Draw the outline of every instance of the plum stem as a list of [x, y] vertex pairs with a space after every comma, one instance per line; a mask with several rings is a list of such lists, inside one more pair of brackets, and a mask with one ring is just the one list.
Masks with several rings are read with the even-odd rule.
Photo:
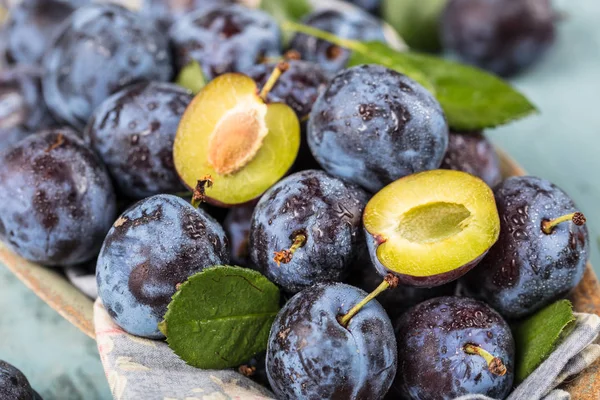
[[398, 285], [399, 281], [398, 277], [390, 273], [386, 276], [381, 284], [372, 292], [366, 297], [349, 310], [347, 313], [339, 318], [339, 321], [342, 326], [347, 327], [351, 319], [368, 303], [375, 298], [380, 294], [390, 288], [394, 288]]
[[293, 255], [299, 248], [303, 247], [306, 243], [307, 238], [305, 234], [301, 233], [294, 236], [294, 237], [292, 246], [289, 249], [280, 251], [274, 253], [274, 257], [273, 259], [279, 267], [281, 263], [287, 264], [287, 263], [291, 262]]
[[552, 234], [553, 230], [559, 224], [565, 222], [572, 221], [575, 225], [580, 226], [584, 225], [586, 223], [586, 219], [583, 213], [579, 212], [569, 214], [550, 220], [544, 220], [542, 223], [542, 229], [545, 234]]
[[289, 69], [289, 64], [284, 61], [279, 61], [263, 87], [259, 95], [263, 101], [267, 102], [267, 96], [273, 88], [277, 82], [281, 75]]
[[508, 370], [500, 358], [494, 356], [490, 353], [481, 347], [477, 345], [473, 344], [466, 344], [463, 348], [464, 352], [470, 355], [478, 355], [484, 358], [486, 362], [491, 373], [500, 376], [504, 376]]
[[197, 184], [192, 194], [191, 204], [194, 208], [198, 208], [206, 199], [206, 188], [210, 188], [213, 184], [212, 177], [208, 175], [201, 179], [197, 181]]

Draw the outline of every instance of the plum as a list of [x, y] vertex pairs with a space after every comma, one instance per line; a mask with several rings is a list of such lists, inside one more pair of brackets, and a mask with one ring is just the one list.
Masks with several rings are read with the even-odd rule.
[[368, 302], [344, 327], [338, 320], [339, 316], [348, 312], [353, 305], [363, 300], [367, 294], [361, 290], [345, 284], [317, 284], [295, 295], [281, 310], [275, 320], [270, 333], [266, 359], [267, 375], [272, 388], [278, 399], [363, 399], [375, 400], [382, 399], [392, 383], [397, 367], [397, 349], [392, 325], [383, 308], [375, 301]]
[[321, 94], [314, 105], [308, 125], [308, 143], [316, 159], [326, 171], [333, 175], [360, 185], [370, 192], [376, 192], [391, 182], [410, 174], [439, 167], [445, 154], [448, 142], [448, 126], [440, 104], [426, 89], [410, 78], [382, 66], [372, 64], [357, 66], [341, 71]]
[[20, 370], [7, 362], [0, 360], [0, 398], [4, 400], [42, 400], [41, 396], [34, 390], [32, 388], [28, 380]]
[[62, 266], [82, 263], [95, 257], [116, 215], [116, 203], [114, 190], [108, 173], [97, 156], [70, 129], [55, 129], [30, 136], [0, 153], [0, 240], [6, 242], [11, 249], [28, 260], [50, 266]]
[[168, 38], [157, 30], [153, 24], [148, 24], [141, 16], [115, 4], [91, 4], [77, 9], [64, 24], [53, 45], [44, 56], [45, 74], [43, 80], [44, 97], [52, 113], [61, 120], [80, 130], [84, 128], [94, 109], [108, 97], [128, 85], [140, 81], [167, 81], [172, 78], [173, 72]]
[[268, 14], [260, 10], [247, 8], [241, 5], [234, 4], [216, 8], [199, 9], [184, 16], [174, 23], [170, 31], [170, 35], [175, 51], [175, 61], [179, 70], [193, 60], [197, 61], [202, 68], [205, 78], [209, 80], [228, 72], [240, 72], [268, 58], [275, 58], [281, 56], [281, 31], [276, 21]]
[[254, 264], [265, 276], [288, 292], [294, 293], [320, 282], [338, 282], [346, 277], [354, 260], [365, 252], [364, 237], [360, 226], [362, 213], [368, 198], [367, 193], [357, 187], [330, 176], [322, 171], [308, 170], [293, 174], [278, 183], [265, 193], [258, 203], [253, 214], [250, 235], [250, 255]]
[[144, 82], [126, 88], [105, 100], [95, 111], [84, 132], [84, 137], [98, 153], [108, 168], [120, 192], [132, 198], [142, 198], [157, 194], [181, 192], [185, 190], [175, 170], [172, 153], [173, 143], [181, 117], [192, 98], [190, 93], [174, 84], [157, 82]]
[[395, 381], [388, 397], [392, 399], [402, 398], [418, 400], [450, 400], [466, 394], [479, 394], [498, 399], [504, 399], [512, 388], [515, 364], [515, 345], [509, 326], [498, 313], [485, 304], [472, 299], [459, 297], [441, 297], [428, 300], [407, 311], [394, 325], [397, 339], [399, 365]]
[[562, 190], [547, 180], [535, 177], [511, 177], [498, 186], [494, 192], [500, 216], [500, 238], [477, 268], [465, 276], [463, 281], [466, 292], [470, 295], [484, 300], [507, 318], [520, 318], [528, 315], [564, 296], [580, 282], [584, 274], [590, 250], [589, 235], [583, 214], [579, 213], [572, 199]]
[[229, 260], [228, 241], [222, 228], [214, 219], [200, 209], [196, 209], [180, 198], [172, 195], [158, 195], [139, 201], [118, 218], [106, 237], [98, 258], [96, 274], [99, 296], [112, 319], [127, 332], [139, 336], [156, 339], [164, 337], [157, 327], [162, 320], [168, 305], [179, 284], [185, 282], [188, 277], [210, 266], [227, 264]]

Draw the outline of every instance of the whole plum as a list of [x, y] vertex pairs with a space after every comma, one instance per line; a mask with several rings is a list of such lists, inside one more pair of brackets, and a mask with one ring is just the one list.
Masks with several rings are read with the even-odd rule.
[[64, 25], [52, 47], [44, 56], [45, 74], [43, 80], [44, 96], [52, 114], [82, 131], [92, 113], [107, 97], [128, 85], [140, 81], [168, 81], [173, 75], [168, 39], [157, 30], [153, 24], [149, 24], [139, 15], [119, 6], [111, 4], [90, 4], [75, 11]]
[[0, 240], [6, 242], [11, 249], [28, 260], [50, 266], [79, 264], [95, 257], [115, 217], [116, 211], [116, 200], [110, 177], [99, 159], [72, 131], [55, 129], [30, 136], [0, 152]]
[[139, 201], [118, 218], [106, 237], [98, 258], [96, 273], [99, 295], [108, 313], [119, 326], [131, 334], [154, 339], [164, 337], [158, 327], [179, 284], [183, 283], [192, 275], [209, 266], [228, 264], [229, 260], [228, 241], [222, 228], [216, 221], [201, 209], [196, 209], [180, 198], [172, 195], [158, 195]]
[[326, 171], [335, 176], [360, 185], [371, 192], [376, 192], [391, 182], [410, 174], [439, 167], [446, 151], [448, 142], [448, 126], [440, 104], [426, 89], [408, 77], [379, 65], [361, 65], [341, 71], [321, 94], [314, 105], [308, 125], [308, 143], [316, 159]]
[[174, 23], [170, 31], [171, 40], [175, 50], [175, 60], [179, 70], [195, 59], [202, 68], [205, 78], [210, 80], [222, 74], [229, 72], [242, 72], [265, 59], [279, 57], [281, 53], [281, 31], [276, 21], [268, 14], [260, 10], [247, 8], [241, 5], [236, 4], [211, 9], [200, 9], [186, 15]]
[[144, 198], [155, 194], [181, 192], [185, 190], [175, 170], [172, 155], [173, 143], [181, 117], [193, 97], [188, 91], [170, 83], [144, 82], [126, 88], [105, 100], [95, 111], [84, 132], [84, 136], [106, 164], [119, 190], [124, 194], [133, 198]]
[[294, 293], [317, 283], [340, 281], [346, 277], [354, 260], [366, 251], [361, 222], [361, 216], [369, 196], [358, 187], [330, 176], [323, 171], [307, 170], [290, 175], [268, 190], [259, 201], [253, 213], [250, 235], [250, 255], [255, 266], [272, 281], [288, 292]]
[[317, 284], [295, 295], [281, 310], [274, 321], [269, 337], [266, 362], [268, 379], [274, 392], [279, 399], [341, 399], [374, 400], [382, 399], [392, 383], [398, 363], [396, 343], [391, 322], [382, 307], [375, 301], [370, 301], [344, 327], [338, 320], [339, 316], [347, 313], [351, 307], [363, 300], [368, 295], [361, 290], [345, 284]]

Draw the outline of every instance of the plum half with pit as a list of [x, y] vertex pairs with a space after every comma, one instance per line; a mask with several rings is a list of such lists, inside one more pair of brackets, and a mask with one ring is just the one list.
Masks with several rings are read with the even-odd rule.
[[424, 87], [407, 77], [383, 66], [370, 64], [349, 68], [336, 75], [314, 105], [308, 125], [308, 143], [315, 158], [328, 173], [359, 185], [373, 193], [395, 180], [414, 173], [439, 168], [448, 145], [448, 126], [440, 104]]
[[441, 297], [428, 300], [407, 311], [394, 325], [397, 340], [399, 364], [395, 381], [388, 395], [389, 400], [398, 398], [420, 400], [450, 400], [468, 394], [473, 395], [480, 394], [496, 399], [504, 399], [512, 388], [515, 364], [515, 344], [509, 327], [499, 314], [484, 303], [469, 298], [459, 297]]
[[274, 321], [269, 337], [266, 362], [268, 380], [277, 398], [289, 400], [302, 399], [382, 399], [392, 383], [397, 367], [397, 349], [392, 325], [383, 308], [375, 301], [370, 301], [344, 326], [339, 317], [347, 314], [354, 305], [364, 300], [367, 294], [361, 290], [345, 284], [316, 284], [295, 295], [281, 310]]
[[561, 189], [547, 180], [528, 176], [530, 177], [510, 177], [495, 189], [495, 196], [501, 220], [500, 238], [477, 268], [465, 276], [463, 281], [465, 289], [469, 295], [482, 299], [507, 318], [520, 318], [528, 315], [564, 296], [581, 282], [589, 255], [589, 233], [585, 223], [585, 217], [578, 210], [572, 199]]
[[158, 328], [158, 323], [162, 321], [168, 305], [177, 289], [177, 285], [183, 283], [192, 275], [210, 266], [227, 264], [229, 260], [228, 242], [222, 228], [212, 217], [176, 196], [170, 195], [157, 195], [138, 202], [117, 219], [106, 237], [98, 258], [96, 273], [99, 295], [108, 313], [119, 326], [131, 334], [155, 339], [164, 337]]
[[196, 187], [199, 180], [208, 182], [205, 190], [206, 200], [214, 205], [228, 206], [241, 205], [257, 198], [286, 174], [295, 161], [300, 143], [300, 124], [294, 110], [282, 103], [267, 103], [265, 99], [276, 81], [287, 68], [287, 64], [282, 62], [273, 71], [272, 78], [260, 91], [252, 78], [236, 73], [224, 74], [210, 82], [192, 101], [181, 119], [175, 139], [173, 152], [175, 167], [182, 181], [191, 189]]
[[19, 255], [31, 261], [50, 266], [63, 266], [77, 264], [94, 259], [116, 215], [116, 196], [108, 173], [98, 157], [70, 129], [55, 129], [32, 135], [0, 152], [0, 239]]
[[387, 186], [375, 195], [366, 206], [363, 218], [369, 252], [373, 263], [382, 276], [392, 273], [399, 277], [401, 284], [420, 287], [430, 287], [437, 286], [456, 280], [478, 264], [483, 257], [497, 240], [500, 232], [500, 221], [492, 190], [480, 179], [464, 172], [448, 170], [433, 170], [407, 176]]
[[184, 188], [175, 170], [172, 153], [173, 143], [181, 117], [192, 99], [191, 93], [174, 84], [157, 82], [143, 82], [126, 88], [105, 100], [94, 112], [84, 132], [85, 139], [102, 158], [121, 193], [132, 198], [142, 198], [161, 193], [183, 192]]
[[361, 224], [361, 216], [368, 199], [368, 194], [358, 187], [330, 176], [323, 171], [308, 170], [293, 174], [282, 180], [266, 192], [259, 201], [253, 214], [250, 235], [250, 254], [254, 265], [268, 278], [289, 293], [295, 293], [317, 283], [339, 282], [347, 276], [354, 261], [366, 251]]
[[467, 172], [480, 178], [492, 188], [502, 181], [502, 177], [499, 158], [491, 142], [480, 132], [454, 132], [450, 131], [448, 148], [440, 168]]

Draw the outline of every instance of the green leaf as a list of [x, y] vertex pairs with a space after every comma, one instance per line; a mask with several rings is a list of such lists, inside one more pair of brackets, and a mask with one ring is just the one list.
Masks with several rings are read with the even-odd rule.
[[526, 379], [553, 351], [564, 333], [567, 332], [572, 323], [575, 319], [572, 308], [572, 304], [567, 300], [562, 300], [556, 302], [533, 315], [519, 324], [514, 330], [514, 335], [516, 343], [516, 382], [519, 383]]
[[193, 60], [186, 65], [180, 72], [176, 79], [175, 83], [181, 86], [190, 90], [194, 95], [200, 92], [206, 84], [206, 80], [203, 73], [201, 65], [197, 61]]
[[266, 349], [271, 326], [279, 310], [279, 289], [262, 275], [253, 270], [229, 266], [218, 266], [206, 269], [192, 276], [184, 283], [173, 297], [163, 322], [159, 326], [162, 332], [166, 335], [169, 346], [177, 355], [190, 365], [205, 369], [222, 369], [236, 366], [246, 361], [256, 354]]
[[284, 29], [306, 33], [354, 51], [349, 66], [372, 63], [379, 64], [407, 75], [431, 90], [441, 103], [451, 128], [462, 131], [477, 130], [494, 127], [525, 117], [535, 112], [535, 108], [524, 95], [499, 78], [480, 69], [434, 56], [410, 52], [399, 52], [380, 42], [361, 42], [340, 38], [327, 32], [293, 22], [287, 21], [282, 25]]
[[442, 12], [448, 0], [384, 0], [382, 6], [382, 13], [383, 19], [391, 25], [402, 37], [410, 47], [419, 50], [431, 52], [436, 52], [441, 50], [439, 27], [439, 20]]

